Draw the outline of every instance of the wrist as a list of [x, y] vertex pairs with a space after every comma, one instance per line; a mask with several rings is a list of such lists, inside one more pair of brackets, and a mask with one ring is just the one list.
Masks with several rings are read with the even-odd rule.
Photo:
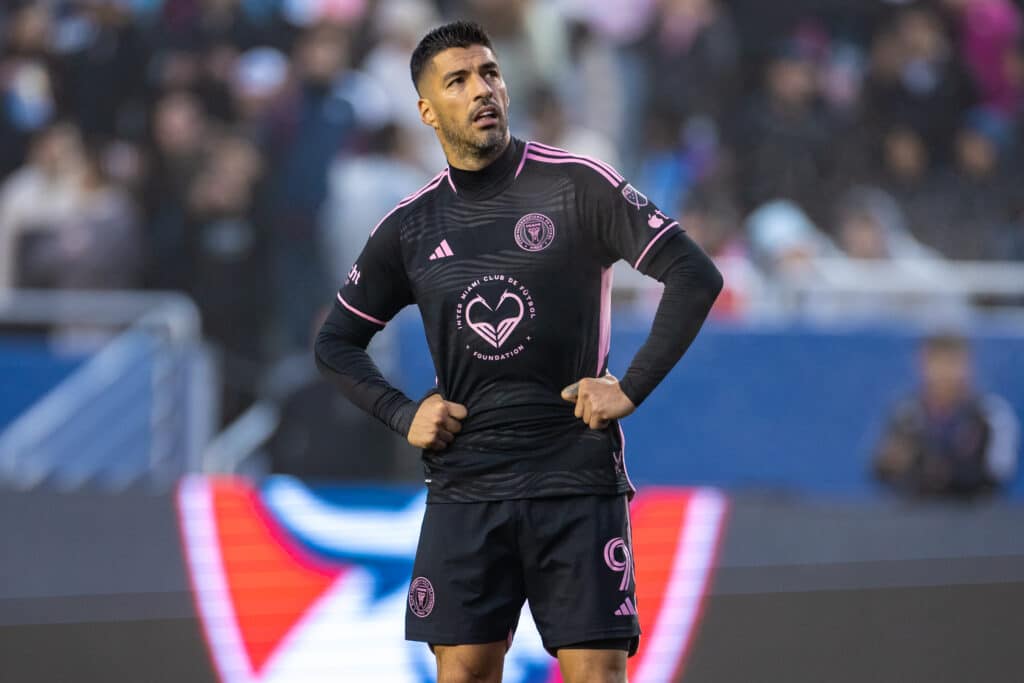
[[619, 389], [630, 401], [634, 407], [638, 407], [642, 401], [643, 397], [635, 383], [628, 372], [625, 377], [619, 381]]

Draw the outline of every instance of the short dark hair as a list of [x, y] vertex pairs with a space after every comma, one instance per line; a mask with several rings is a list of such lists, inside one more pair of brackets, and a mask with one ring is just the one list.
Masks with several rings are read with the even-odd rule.
[[967, 339], [963, 336], [954, 332], [941, 332], [928, 336], [923, 340], [922, 347], [926, 353], [966, 353], [969, 349], [969, 344]]
[[452, 48], [464, 48], [476, 45], [481, 45], [493, 50], [492, 42], [484, 29], [478, 23], [465, 21], [456, 21], [438, 27], [432, 30], [423, 37], [413, 52], [410, 61], [410, 70], [413, 83], [418, 92], [420, 77], [432, 58], [445, 50]]

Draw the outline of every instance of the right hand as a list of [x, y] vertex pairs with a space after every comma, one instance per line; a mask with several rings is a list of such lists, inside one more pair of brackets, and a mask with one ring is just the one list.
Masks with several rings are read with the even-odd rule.
[[421, 403], [414, 417], [407, 439], [410, 444], [421, 449], [442, 450], [454, 441], [455, 435], [461, 431], [461, 422], [469, 413], [464, 405], [444, 400], [439, 394], [433, 394]]

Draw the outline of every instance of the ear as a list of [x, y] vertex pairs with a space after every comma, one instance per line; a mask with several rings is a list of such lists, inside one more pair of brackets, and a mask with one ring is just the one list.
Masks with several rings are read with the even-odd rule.
[[429, 100], [421, 97], [417, 103], [421, 121], [426, 125], [437, 130], [437, 120], [431, 104]]

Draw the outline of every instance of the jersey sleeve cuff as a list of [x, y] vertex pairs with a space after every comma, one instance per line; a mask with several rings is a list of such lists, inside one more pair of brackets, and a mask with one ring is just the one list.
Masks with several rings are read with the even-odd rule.
[[637, 387], [627, 371], [626, 375], [619, 383], [620, 389], [633, 404], [635, 407], [639, 407], [645, 397], [641, 393], [638, 387]]

